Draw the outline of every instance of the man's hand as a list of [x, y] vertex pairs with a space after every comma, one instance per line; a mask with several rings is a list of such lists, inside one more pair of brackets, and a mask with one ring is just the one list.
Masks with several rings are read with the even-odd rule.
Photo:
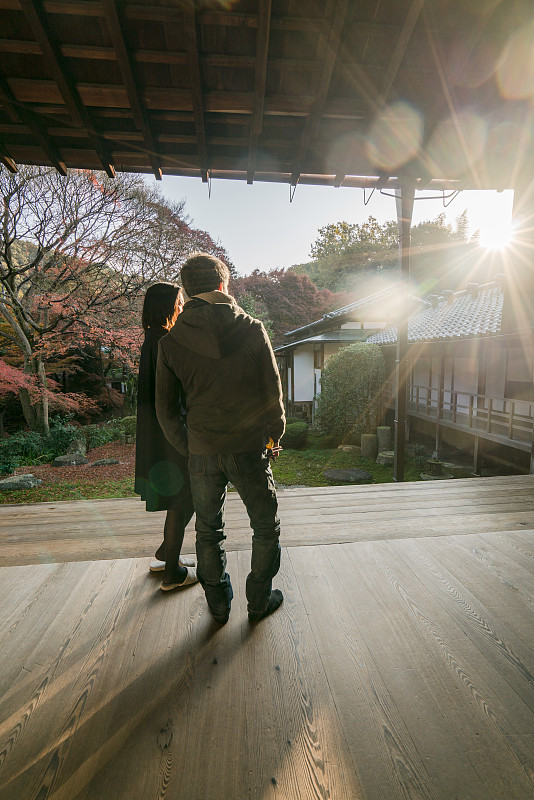
[[266, 446], [269, 459], [274, 460], [276, 459], [283, 448], [281, 446], [278, 441], [276, 442], [271, 438]]

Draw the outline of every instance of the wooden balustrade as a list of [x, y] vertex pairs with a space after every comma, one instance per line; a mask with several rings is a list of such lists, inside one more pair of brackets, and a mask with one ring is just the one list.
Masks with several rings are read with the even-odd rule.
[[510, 398], [496, 397], [448, 389], [441, 389], [427, 385], [410, 384], [408, 388], [408, 411], [435, 421], [439, 420], [475, 434], [485, 433], [504, 437], [511, 441], [526, 442], [532, 441], [534, 421], [534, 402], [514, 400]]

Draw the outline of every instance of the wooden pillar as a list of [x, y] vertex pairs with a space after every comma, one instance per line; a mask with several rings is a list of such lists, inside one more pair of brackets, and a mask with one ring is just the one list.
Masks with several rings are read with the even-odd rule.
[[477, 476], [481, 476], [481, 450], [480, 443], [481, 441], [479, 436], [475, 435], [474, 440], [473, 466], [473, 474]]
[[440, 356], [440, 369], [438, 389], [435, 434], [435, 450], [432, 457], [439, 460], [441, 448], [441, 421], [443, 413], [443, 402], [445, 379], [445, 359], [443, 355]]
[[[503, 314], [503, 325], [506, 331], [521, 331], [525, 341], [529, 340], [531, 347], [534, 342], [534, 168], [531, 162], [518, 174], [514, 188], [513, 216], [514, 230], [514, 260], [508, 269], [508, 279], [506, 284]], [[534, 423], [529, 472], [534, 475]]]
[[[394, 464], [394, 481], [404, 481], [404, 476], [406, 434], [407, 412], [407, 399], [408, 307], [404, 302], [397, 325], [396, 376], [395, 423]], [[401, 284], [407, 288], [410, 275], [410, 236], [415, 190], [415, 184], [413, 180], [401, 178], [396, 200], [399, 235], [399, 276]]]

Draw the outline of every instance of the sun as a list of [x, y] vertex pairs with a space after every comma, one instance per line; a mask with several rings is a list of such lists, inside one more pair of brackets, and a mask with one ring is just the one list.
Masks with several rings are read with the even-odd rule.
[[498, 220], [493, 227], [488, 226], [486, 230], [480, 230], [480, 237], [479, 241], [481, 246], [487, 249], [495, 250], [507, 248], [511, 244], [513, 237], [512, 224], [505, 225], [502, 220]]

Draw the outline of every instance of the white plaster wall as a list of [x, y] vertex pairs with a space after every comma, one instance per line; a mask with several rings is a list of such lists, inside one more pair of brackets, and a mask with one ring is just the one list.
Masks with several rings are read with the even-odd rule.
[[[506, 365], [507, 359], [507, 351], [504, 349], [498, 349], [489, 351], [487, 361], [486, 386], [486, 393], [489, 397], [496, 398], [501, 398], [505, 396]], [[499, 411], [503, 411], [504, 402], [494, 402], [493, 407]]]
[[297, 402], [312, 401], [314, 394], [314, 356], [313, 347], [301, 347], [296, 350], [294, 356], [294, 389], [295, 395], [293, 399]]
[[454, 363], [454, 391], [457, 392], [457, 401], [460, 411], [465, 413], [469, 406], [469, 395], [478, 393], [478, 358], [469, 357], [467, 358], [455, 358]]

